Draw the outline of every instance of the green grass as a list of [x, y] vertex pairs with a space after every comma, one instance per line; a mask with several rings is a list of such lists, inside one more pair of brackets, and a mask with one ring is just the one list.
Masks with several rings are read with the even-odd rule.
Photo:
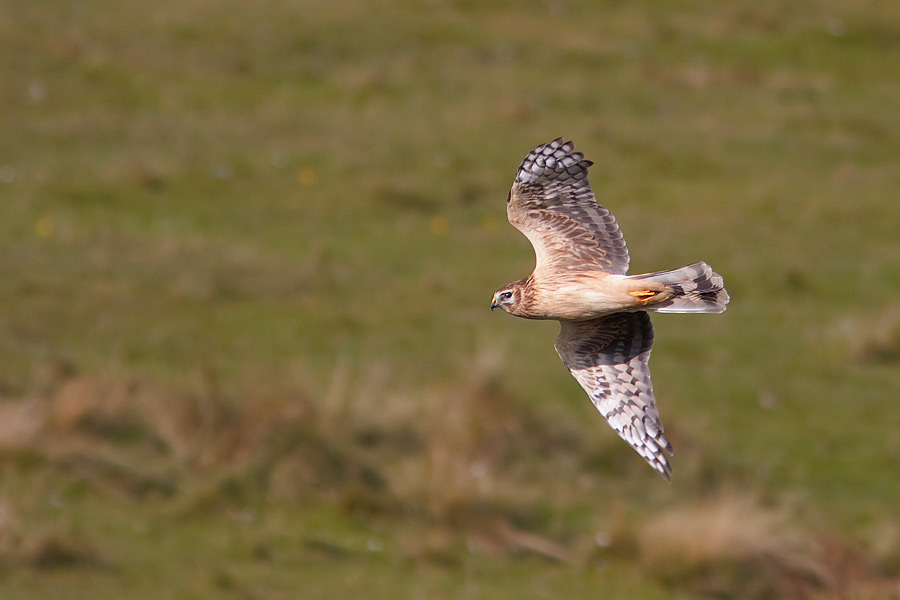
[[[900, 402], [897, 235], [900, 143], [900, 17], [891, 3], [501, 2], [121, 2], [95, 1], [0, 5], [0, 409], [0, 595], [19, 598], [542, 597], [887, 597], [900, 577], [900, 534], [897, 527]], [[503, 202], [517, 165], [531, 147], [567, 135], [595, 164], [590, 173], [597, 198], [616, 215], [630, 245], [633, 273], [706, 260], [724, 276], [733, 301], [721, 317], [655, 317], [654, 382], [667, 431], [677, 449], [673, 485], [665, 486], [603, 423], [551, 349], [556, 325], [515, 320], [488, 311], [490, 293], [532, 269], [528, 241], [505, 222]], [[738, 557], [703, 556], [664, 568], [649, 553], [645, 524], [729, 502], [732, 493], [752, 497], [751, 509], [785, 518], [808, 558], [834, 578], [797, 568], [793, 546], [765, 555], [766, 539]], [[673, 556], [694, 556], [688, 532], [671, 542]]]

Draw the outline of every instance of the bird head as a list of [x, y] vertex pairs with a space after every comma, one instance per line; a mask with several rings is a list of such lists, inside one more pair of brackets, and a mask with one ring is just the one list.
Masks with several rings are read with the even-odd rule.
[[492, 297], [491, 306], [491, 310], [499, 307], [508, 312], [513, 312], [521, 296], [521, 292], [518, 286], [514, 284], [510, 284], [496, 291]]

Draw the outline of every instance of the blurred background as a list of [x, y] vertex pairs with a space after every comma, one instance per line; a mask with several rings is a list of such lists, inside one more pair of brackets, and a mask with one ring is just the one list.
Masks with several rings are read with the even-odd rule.
[[[893, 2], [502, 1], [430, 0], [308, 2], [50, 0], [0, 3], [0, 596], [6, 598], [434, 598], [900, 598], [900, 201], [900, 13]], [[489, 310], [491, 292], [534, 267], [528, 240], [506, 223], [504, 202], [516, 168], [530, 149], [562, 135], [589, 158], [596, 197], [616, 215], [631, 249], [633, 273], [707, 260], [724, 278], [733, 299], [725, 315], [658, 315], [652, 369], [663, 422], [676, 450], [669, 486], [609, 429], [552, 350], [558, 325], [515, 319]]]

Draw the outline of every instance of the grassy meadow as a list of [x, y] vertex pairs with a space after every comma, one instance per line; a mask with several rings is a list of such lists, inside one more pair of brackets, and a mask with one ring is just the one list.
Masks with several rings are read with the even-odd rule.
[[[893, 2], [642, 2], [425, 0], [312, 2], [46, 0], [0, 4], [0, 596], [19, 599], [288, 599], [721, 598], [900, 599], [900, 14]], [[518, 163], [534, 146], [562, 135], [591, 160], [594, 193], [616, 216], [630, 246], [633, 273], [707, 260], [724, 278], [733, 300], [724, 315], [658, 315], [652, 369], [663, 422], [676, 450], [672, 485], [668, 485], [610, 430], [553, 352], [557, 325], [516, 319], [488, 310], [493, 290], [530, 272], [534, 260], [528, 241], [505, 221], [505, 199]]]

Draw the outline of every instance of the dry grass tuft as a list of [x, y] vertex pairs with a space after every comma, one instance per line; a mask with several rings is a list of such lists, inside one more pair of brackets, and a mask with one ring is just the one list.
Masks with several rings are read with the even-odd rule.
[[26, 566], [38, 569], [51, 569], [75, 567], [90, 567], [101, 568], [105, 566], [96, 550], [80, 537], [50, 529], [46, 525], [31, 527], [24, 523], [21, 512], [14, 509], [11, 503], [0, 498], [0, 567], [15, 567]]
[[64, 471], [74, 472], [77, 476], [104, 487], [137, 495], [153, 490], [172, 496], [180, 489], [200, 481], [238, 472], [259, 459], [288, 428], [315, 431], [317, 423], [309, 418], [313, 410], [304, 397], [273, 399], [254, 390], [240, 392], [223, 390], [212, 371], [196, 375], [192, 389], [186, 390], [115, 377], [87, 377], [74, 374], [60, 381], [56, 389], [0, 404], [0, 449], [39, 456]]
[[852, 348], [852, 355], [861, 362], [874, 363], [895, 363], [900, 362], [900, 304], [892, 303], [883, 309], [862, 328], [861, 334], [856, 343]]
[[408, 506], [440, 520], [459, 521], [505, 511], [490, 505], [516, 497], [524, 472], [515, 466], [521, 456], [573, 450], [578, 444], [570, 434], [553, 428], [502, 389], [485, 369], [474, 369], [472, 379], [455, 391], [433, 390], [422, 392], [389, 390], [390, 372], [377, 367], [355, 376], [347, 364], [338, 364], [326, 386], [317, 392], [318, 402], [311, 401], [307, 393], [281, 389], [261, 389], [258, 383], [225, 388], [213, 369], [195, 373], [189, 389], [176, 389], [115, 376], [91, 377], [68, 373], [28, 396], [0, 403], [0, 450], [33, 454], [94, 484], [139, 496], [152, 490], [170, 497], [185, 489], [230, 486], [263, 493], [272, 501], [296, 502], [320, 492], [337, 493], [349, 504], [366, 504], [365, 494], [381, 496], [388, 486]]
[[[786, 597], [799, 598], [885, 597], [886, 584], [872, 565], [839, 541], [811, 533], [787, 508], [767, 506], [745, 495], [725, 494], [702, 503], [676, 506], [638, 527], [618, 513], [590, 532], [559, 521], [557, 505], [572, 503], [598, 482], [596, 449], [575, 429], [541, 414], [504, 389], [496, 375], [503, 362], [490, 362], [503, 353], [487, 352], [494, 359], [473, 361], [468, 379], [454, 389], [390, 389], [391, 373], [381, 366], [356, 374], [348, 363], [337, 366], [322, 389], [308, 393], [300, 382], [287, 381], [265, 389], [254, 376], [247, 385], [224, 385], [213, 370], [197, 372], [186, 390], [118, 377], [89, 377], [68, 372], [21, 399], [0, 401], [0, 449], [21, 472], [50, 468], [55, 492], [92, 488], [133, 499], [161, 498], [178, 518], [219, 510], [229, 514], [250, 504], [303, 506], [326, 502], [353, 516], [405, 524], [398, 540], [405, 555], [437, 563], [457, 561], [461, 553], [509, 556], [533, 554], [568, 564], [586, 565], [599, 552], [594, 530], [610, 530], [602, 554], [636, 558], [642, 567], [667, 584], [716, 597], [738, 590], [744, 598]], [[0, 503], [0, 560], [39, 568], [102, 563], [89, 547], [57, 532], [24, 534], [12, 506]], [[889, 558], [896, 552], [895, 538], [885, 539], [878, 555]]]
[[83, 540], [70, 535], [50, 534], [32, 536], [26, 539], [20, 547], [19, 558], [21, 563], [38, 569], [52, 569], [78, 567], [86, 567], [101, 568], [105, 566], [97, 551]]
[[667, 584], [712, 597], [781, 598], [889, 598], [897, 583], [884, 579], [873, 565], [862, 559], [860, 554], [835, 538], [804, 528], [785, 506], [768, 507], [747, 494], [726, 494], [703, 503], [671, 508], [644, 525], [637, 534], [640, 561], [645, 568]]
[[418, 452], [406, 456], [393, 473], [392, 486], [400, 495], [416, 499], [432, 518], [456, 527], [476, 525], [481, 530], [495, 526], [508, 531], [510, 521], [526, 527], [541, 519], [525, 507], [546, 498], [546, 486], [534, 486], [538, 480], [545, 484], [563, 474], [559, 466], [568, 459], [579, 461], [584, 445], [573, 431], [541, 415], [505, 389], [496, 374], [501, 370], [503, 353], [485, 350], [464, 372], [470, 377], [455, 390], [435, 389], [414, 398], [419, 410], [410, 425], [416, 432]]
[[505, 390], [495, 375], [502, 365], [502, 353], [492, 351], [465, 370], [471, 377], [455, 389], [390, 389], [391, 371], [375, 366], [356, 374], [348, 363], [339, 363], [323, 388], [309, 395], [297, 382], [288, 382], [285, 389], [263, 389], [255, 376], [248, 385], [222, 385], [213, 369], [195, 373], [187, 390], [114, 376], [90, 377], [68, 372], [24, 398], [0, 403], [0, 450], [29, 456], [31, 463], [49, 465], [66, 481], [137, 499], [155, 497], [170, 500], [173, 513], [184, 516], [219, 506], [233, 506], [256, 500], [294, 505], [327, 500], [352, 514], [401, 515], [410, 522], [445, 531], [410, 553], [441, 553], [434, 548], [468, 539], [484, 551], [503, 554], [527, 551], [571, 562], [571, 553], [535, 533], [546, 527], [546, 492], [548, 483], [561, 495], [577, 493], [584, 444], [574, 432], [542, 416]]
[[844, 344], [851, 359], [859, 363], [872, 364], [895, 364], [900, 362], [900, 303], [890, 302], [873, 314], [862, 317], [843, 317], [830, 325], [827, 330], [830, 336]]
[[18, 545], [20, 534], [16, 525], [20, 520], [14, 512], [10, 503], [0, 497], [0, 563], [9, 562], [10, 558], [14, 555]]

